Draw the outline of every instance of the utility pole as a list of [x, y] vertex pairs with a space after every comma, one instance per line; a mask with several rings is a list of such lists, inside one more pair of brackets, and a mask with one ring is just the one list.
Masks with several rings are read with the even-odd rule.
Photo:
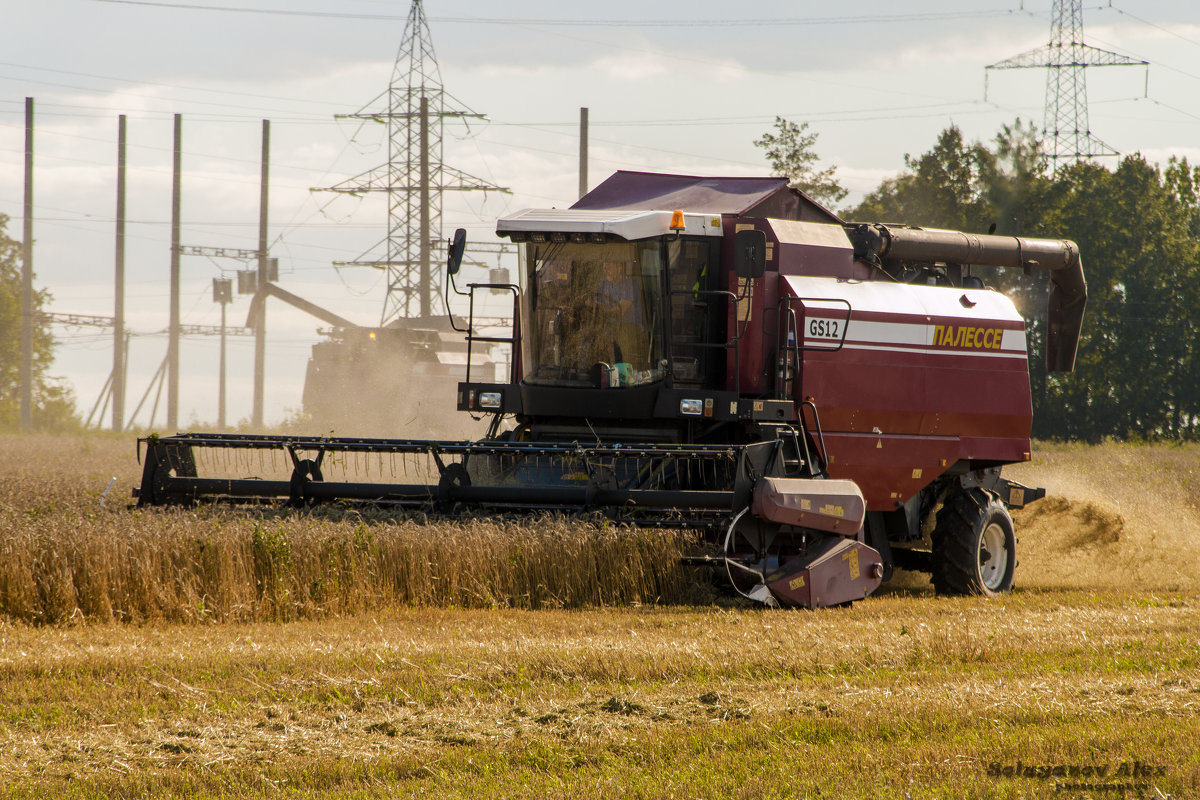
[[[267, 295], [264, 289], [268, 283], [278, 278], [278, 258], [265, 259], [265, 279], [262, 272], [261, 250], [203, 246], [181, 245], [178, 249], [180, 256], [193, 255], [214, 258], [231, 258], [247, 263], [251, 261], [258, 262], [255, 269], [237, 269], [238, 294], [255, 294], [245, 327], [235, 327], [231, 333], [255, 337], [256, 351], [256, 375], [262, 374], [258, 361], [264, 352], [257, 347], [262, 341], [265, 299]], [[218, 417], [218, 426], [224, 428], [226, 424], [226, 338], [229, 331], [226, 321], [226, 305], [233, 300], [232, 278], [213, 278], [213, 301], [221, 304], [221, 326], [180, 325], [180, 335], [220, 335], [220, 363]], [[256, 380], [254, 412], [261, 415], [262, 383]]]
[[[257, 291], [262, 293], [269, 279], [268, 269], [267, 242], [268, 230], [270, 125], [269, 120], [263, 119], [262, 125], [259, 228], [257, 259]], [[258, 313], [255, 323], [255, 352], [252, 423], [255, 428], [263, 427], [264, 410], [266, 302], [259, 302]]]
[[1132, 58], [1085, 44], [1083, 37], [1083, 0], [1053, 0], [1050, 40], [1048, 44], [988, 66], [985, 70], [1002, 69], [1043, 68], [1048, 70], [1045, 97], [1043, 133], [1048, 142], [1052, 169], [1056, 172], [1060, 165], [1094, 157], [1120, 155], [1117, 151], [1092, 134], [1089, 124], [1085, 71], [1087, 67], [1140, 65], [1148, 68], [1148, 62]]
[[441, 294], [442, 271], [429, 270], [433, 248], [442, 246], [442, 198], [445, 191], [497, 191], [509, 194], [509, 190], [446, 165], [442, 162], [444, 121], [448, 119], [486, 119], [483, 115], [467, 110], [451, 110], [442, 82], [421, 0], [413, 0], [388, 90], [370, 103], [386, 98], [386, 108], [373, 111], [366, 107], [354, 114], [339, 117], [387, 123], [388, 163], [325, 190], [351, 194], [378, 192], [388, 195], [388, 232], [383, 256], [364, 254], [352, 262], [334, 262], [340, 265], [367, 266], [387, 271], [387, 289], [380, 324], [385, 325], [396, 319], [431, 314], [431, 298]]
[[419, 241], [419, 259], [420, 263], [418, 287], [419, 295], [419, 316], [426, 319], [431, 315], [430, 292], [430, 240], [431, 224], [430, 201], [429, 113], [428, 98], [422, 94], [419, 103]]
[[167, 361], [167, 427], [173, 431], [178, 427], [180, 351], [180, 228], [181, 206], [181, 115], [176, 113], [174, 119], [171, 244], [168, 348]]
[[583, 197], [588, 191], [588, 145], [589, 109], [581, 106], [580, 113], [579, 175], [579, 197]]
[[114, 312], [113, 336], [112, 401], [112, 430], [118, 431], [124, 430], [124, 408], [126, 381], [125, 374], [125, 362], [126, 340], [124, 313], [126, 193], [126, 115], [118, 115], [118, 164], [116, 210]]
[[25, 139], [22, 271], [21, 276], [22, 288], [20, 384], [19, 411], [21, 430], [28, 431], [32, 429], [33, 337], [33, 152], [33, 133], [34, 99], [27, 96], [25, 104]]
[[218, 396], [218, 418], [217, 425], [219, 430], [224, 430], [227, 424], [226, 403], [226, 324], [227, 305], [233, 300], [232, 285], [232, 280], [227, 278], [213, 278], [213, 300], [221, 305]]

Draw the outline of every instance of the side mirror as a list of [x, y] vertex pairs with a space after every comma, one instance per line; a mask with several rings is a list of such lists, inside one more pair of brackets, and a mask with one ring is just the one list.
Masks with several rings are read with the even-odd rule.
[[466, 238], [466, 230], [458, 227], [449, 243], [447, 264], [448, 274], [452, 276], [457, 274], [460, 268], [465, 248]]
[[744, 279], [761, 278], [765, 272], [766, 248], [766, 237], [764, 232], [760, 230], [743, 230], [735, 234], [734, 245], [734, 269], [737, 276]]

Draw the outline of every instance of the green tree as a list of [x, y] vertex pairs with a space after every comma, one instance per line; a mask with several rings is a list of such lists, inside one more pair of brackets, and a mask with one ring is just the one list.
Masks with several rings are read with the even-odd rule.
[[[1052, 201], [1053, 180], [1049, 172], [1042, 141], [1034, 124], [1027, 124], [1018, 118], [1010, 125], [1003, 125], [994, 138], [989, 157], [980, 157], [978, 178], [982, 197], [986, 202], [985, 214], [990, 221], [987, 229], [999, 235], [1022, 236], [1052, 236], [1043, 226], [1048, 206]], [[1009, 295], [1026, 320], [1026, 330], [1030, 356], [1029, 365], [1032, 394], [1035, 410], [1046, 406], [1048, 381], [1055, 379], [1046, 372], [1044, 356], [1047, 326], [1047, 299], [1051, 290], [1051, 277], [1046, 271], [1037, 270], [1027, 275], [1020, 271], [985, 268], [976, 272], [985, 276], [989, 283]]]
[[835, 178], [836, 166], [818, 170], [818, 157], [814, 148], [819, 134], [808, 132], [808, 123], [797, 124], [782, 117], [776, 117], [774, 133], [768, 132], [752, 143], [765, 150], [766, 157], [772, 168], [777, 174], [788, 177], [790, 186], [800, 190], [818, 202], [830, 206], [843, 200], [849, 191], [842, 187]]
[[1193, 309], [1200, 300], [1200, 249], [1190, 229], [1192, 219], [1186, 198], [1177, 194], [1162, 173], [1138, 154], [1123, 158], [1113, 172], [1095, 163], [1078, 163], [1058, 172], [1053, 189], [1054, 200], [1043, 221], [1044, 235], [1069, 237], [1079, 243], [1090, 292], [1075, 373], [1051, 378], [1035, 427], [1035, 434], [1095, 440], [1103, 437], [1193, 439], [1200, 437], [1200, 384], [1196, 380], [1200, 351]]
[[[20, 419], [19, 399], [21, 355], [22, 300], [21, 273], [22, 244], [8, 236], [5, 230], [10, 218], [0, 213], [0, 432], [19, 429]], [[53, 338], [46, 324], [35, 317], [33, 333], [33, 361], [32, 412], [34, 427], [40, 430], [59, 430], [79, 427], [71, 392], [46, 374], [53, 357]], [[33, 310], [36, 315], [51, 298], [45, 289], [34, 291]]]
[[953, 125], [941, 132], [933, 149], [917, 157], [905, 155], [906, 172], [885, 181], [849, 214], [853, 220], [899, 222], [924, 226], [977, 231], [988, 226], [992, 216], [983, 179], [994, 170], [995, 156], [980, 143], [966, 144], [958, 126]]
[[1178, 201], [1187, 217], [1189, 231], [1193, 237], [1200, 239], [1200, 166], [1192, 167], [1185, 158], [1171, 156], [1164, 174], [1164, 181], [1172, 196]]
[[[1197, 340], [1197, 321], [1192, 310], [1200, 303], [1200, 255], [1193, 260], [1190, 270], [1177, 270], [1175, 277], [1178, 287], [1178, 306], [1185, 320], [1180, 331], [1183, 336], [1190, 335], [1193, 348], [1189, 362], [1181, 367], [1178, 379], [1181, 387], [1186, 389], [1187, 400], [1178, 405], [1180, 437], [1196, 440], [1200, 438], [1200, 344]], [[1192, 167], [1186, 159], [1171, 157], [1164, 172], [1164, 181], [1178, 211], [1183, 217], [1187, 238], [1200, 254], [1200, 166]]]
[[993, 140], [994, 148], [985, 155], [979, 153], [978, 179], [982, 199], [986, 202], [984, 212], [996, 226], [995, 232], [1002, 235], [1027, 235], [1027, 227], [1044, 216], [1053, 180], [1050, 176], [1042, 142], [1035, 125], [1025, 123], [1019, 118], [1011, 125], [1003, 125]]

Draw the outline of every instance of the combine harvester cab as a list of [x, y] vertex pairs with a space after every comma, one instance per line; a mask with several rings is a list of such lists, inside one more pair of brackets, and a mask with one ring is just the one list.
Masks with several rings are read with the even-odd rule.
[[[488, 436], [477, 442], [192, 434], [149, 438], [139, 505], [278, 499], [296, 507], [336, 499], [451, 513], [553, 511], [592, 514], [635, 525], [691, 528], [705, 531], [708, 550], [688, 560], [720, 569], [739, 593], [769, 605], [820, 607], [850, 603], [871, 594], [897, 567], [928, 571], [941, 594], [996, 594], [1010, 589], [1017, 558], [1009, 511], [1044, 494], [1001, 478], [1001, 466], [1030, 459], [1031, 408], [1024, 322], [1008, 298], [984, 285], [972, 265], [1051, 270], [1046, 356], [1050, 370], [1072, 369], [1086, 295], [1081, 262], [1074, 243], [844, 222], [778, 178], [716, 178], [619, 172], [567, 210], [527, 210], [498, 221], [497, 232], [520, 247], [519, 284], [468, 284], [473, 319], [477, 292], [511, 291], [514, 305], [513, 338], [499, 338], [466, 327], [468, 351], [508, 342], [515, 352], [507, 381], [467, 375], [456, 396], [458, 410], [492, 417]], [[372, 480], [337, 480], [329, 466], [364, 466]], [[449, 247], [452, 284], [465, 244], [461, 231]], [[233, 475], [200, 476], [231, 461]]]

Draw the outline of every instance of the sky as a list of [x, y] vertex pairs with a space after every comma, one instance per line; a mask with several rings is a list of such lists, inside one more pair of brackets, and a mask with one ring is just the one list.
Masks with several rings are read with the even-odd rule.
[[[128, 117], [126, 312], [131, 337], [127, 413], [147, 398], [136, 422], [147, 426], [154, 397], [149, 388], [166, 352], [173, 114], [182, 115], [182, 245], [252, 250], [257, 247], [262, 119], [271, 120], [269, 232], [270, 254], [280, 259], [280, 285], [364, 326], [379, 323], [387, 287], [379, 270], [333, 266], [368, 252], [387, 234], [384, 198], [319, 192], [387, 161], [383, 125], [338, 117], [382, 106], [411, 5], [408, 0], [43, 0], [15, 4], [6, 13], [6, 49], [0, 57], [0, 214], [9, 216], [8, 236], [22, 237], [25, 97], [34, 97], [34, 284], [52, 294], [49, 311], [112, 316], [118, 114]], [[780, 117], [809, 124], [823, 166], [833, 166], [851, 205], [933, 145], [939, 132], [954, 123], [969, 140], [988, 141], [1017, 118], [1042, 125], [1047, 70], [985, 70], [987, 66], [1046, 44], [1050, 36], [1051, 0], [961, 0], [948, 12], [944, 1], [811, 3], [764, 0], [744, 4], [613, 0], [589, 4], [544, 0], [426, 0], [424, 5], [441, 79], [454, 107], [487, 117], [445, 126], [444, 163], [510, 191], [446, 194], [443, 234], [464, 226], [470, 242], [495, 242], [495, 218], [528, 207], [565, 207], [578, 198], [579, 108], [589, 108], [589, 186], [622, 169], [701, 175], [769, 175], [762, 151], [753, 144]], [[1084, 0], [1085, 41], [1095, 47], [1149, 62], [1148, 66], [1094, 67], [1086, 70], [1090, 128], [1106, 145], [1163, 164], [1174, 154], [1200, 164], [1200, 8], [1188, 0]], [[299, 410], [306, 363], [324, 323], [275, 303], [268, 311], [266, 422], [277, 422]], [[112, 364], [110, 330], [55, 325], [58, 346], [52, 373], [72, 387], [84, 417], [98, 400]], [[186, 337], [182, 346], [180, 427], [202, 428], [216, 421], [218, 338]], [[181, 306], [184, 324], [219, 325], [221, 307], [212, 301], [211, 280], [253, 266], [233, 259], [183, 256]], [[229, 338], [228, 413], [233, 424], [251, 415], [253, 338]], [[230, 325], [244, 324], [250, 298], [238, 295], [227, 310]], [[153, 425], [163, 428], [166, 407], [161, 403]]]

